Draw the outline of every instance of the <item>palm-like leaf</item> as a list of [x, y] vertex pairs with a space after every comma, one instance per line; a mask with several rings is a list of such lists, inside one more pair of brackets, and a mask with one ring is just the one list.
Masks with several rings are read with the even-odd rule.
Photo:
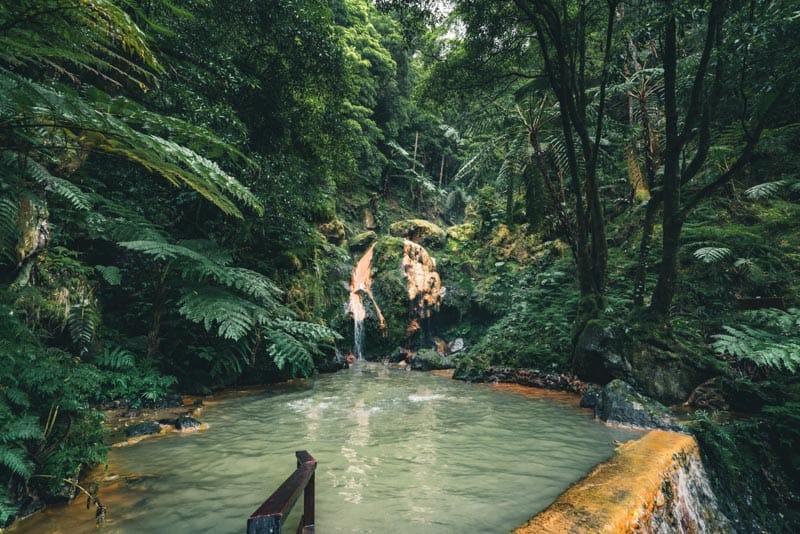
[[724, 247], [703, 247], [696, 250], [693, 254], [695, 258], [704, 262], [705, 263], [718, 263], [731, 257], [732, 252], [731, 249]]

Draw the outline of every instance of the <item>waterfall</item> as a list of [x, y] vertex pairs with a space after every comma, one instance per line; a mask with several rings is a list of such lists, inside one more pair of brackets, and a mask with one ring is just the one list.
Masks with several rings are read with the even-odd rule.
[[372, 282], [371, 263], [375, 245], [373, 243], [356, 264], [353, 270], [351, 278], [348, 311], [354, 322], [354, 342], [353, 353], [357, 359], [363, 359], [364, 321], [366, 317], [366, 309], [363, 300], [363, 295], [367, 296], [373, 305], [379, 320], [381, 329], [385, 330], [386, 326], [384, 318], [372, 295], [371, 288]]
[[353, 351], [356, 358], [360, 360], [363, 359], [363, 351], [364, 329], [364, 322], [363, 318], [357, 318], [354, 314], [354, 338]]
[[[430, 256], [424, 247], [409, 240], [403, 240], [403, 256], [400, 263], [400, 268], [407, 281], [410, 323], [406, 330], [407, 341], [421, 329], [426, 330], [425, 323], [440, 306], [444, 292], [434, 258]], [[364, 324], [367, 314], [364, 298], [368, 298], [379, 321], [379, 328], [386, 334], [386, 323], [379, 307], [372, 294], [372, 260], [376, 244], [372, 244], [355, 265], [351, 276], [349, 300], [347, 310], [354, 322], [354, 334], [352, 358], [363, 359], [363, 346], [365, 334]]]

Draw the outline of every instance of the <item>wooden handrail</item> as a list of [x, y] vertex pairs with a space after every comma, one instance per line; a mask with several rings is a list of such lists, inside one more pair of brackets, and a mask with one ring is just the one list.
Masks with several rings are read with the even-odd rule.
[[317, 461], [308, 451], [296, 451], [297, 469], [262, 504], [248, 519], [247, 534], [282, 534], [283, 524], [300, 495], [302, 491], [304, 495], [304, 512], [297, 529], [297, 533], [313, 531], [315, 520], [315, 473]]

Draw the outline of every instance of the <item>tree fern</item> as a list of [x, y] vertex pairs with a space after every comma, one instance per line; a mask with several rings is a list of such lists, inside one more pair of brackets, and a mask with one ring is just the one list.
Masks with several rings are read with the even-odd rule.
[[43, 6], [41, 0], [16, 0], [12, 2], [3, 2], [0, 8], [0, 24], [5, 29], [0, 35], [0, 60], [11, 65], [26, 65], [52, 69], [74, 80], [78, 80], [83, 73], [90, 73], [116, 85], [133, 82], [143, 88], [161, 67], [146, 42], [144, 34], [121, 6], [110, 0], [97, 0], [90, 2], [77, 2], [70, 0], [52, 0]]
[[214, 282], [222, 286], [238, 290], [246, 294], [262, 303], [274, 306], [278, 305], [276, 298], [282, 293], [269, 278], [252, 270], [229, 266], [218, 261], [222, 258], [226, 263], [230, 260], [209, 248], [211, 242], [205, 241], [203, 246], [207, 249], [202, 252], [184, 245], [191, 244], [195, 247], [204, 242], [196, 241], [192, 243], [177, 244], [155, 241], [147, 241], [141, 240], [118, 243], [125, 248], [143, 253], [157, 260], [177, 260], [176, 266], [185, 278], [198, 282]]
[[[113, 98], [95, 90], [88, 99], [66, 87], [50, 87], [28, 80], [0, 67], [0, 110], [6, 110], [0, 117], [0, 123], [5, 129], [28, 143], [43, 149], [51, 145], [35, 133], [37, 128], [47, 128], [50, 136], [60, 137], [59, 142], [78, 150], [86, 150], [80, 134], [87, 134], [92, 149], [123, 157], [166, 179], [174, 185], [187, 185], [215, 204], [226, 213], [242, 217], [236, 201], [241, 202], [260, 213], [263, 209], [258, 200], [239, 182], [213, 162], [187, 147], [158, 135], [137, 129], [137, 124], [149, 130], [155, 130], [159, 124], [166, 133], [175, 137], [198, 135], [203, 130], [183, 122], [151, 113], [121, 97]], [[51, 188], [70, 194], [65, 182], [52, 182]]]

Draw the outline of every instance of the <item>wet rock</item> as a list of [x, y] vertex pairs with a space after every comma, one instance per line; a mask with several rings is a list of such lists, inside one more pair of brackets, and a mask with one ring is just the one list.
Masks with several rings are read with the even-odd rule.
[[472, 382], [513, 383], [525, 386], [564, 391], [580, 394], [584, 393], [589, 385], [570, 374], [544, 371], [536, 369], [505, 367], [483, 367], [477, 365], [468, 358], [459, 361], [453, 375], [454, 379]]
[[440, 227], [428, 221], [421, 219], [409, 219], [391, 224], [389, 229], [392, 236], [402, 237], [428, 248], [440, 248], [444, 246], [447, 238], [447, 233]]
[[125, 429], [125, 436], [129, 438], [147, 435], [159, 434], [161, 431], [161, 425], [156, 421], [151, 421], [149, 422], [144, 422], [133, 425]]
[[402, 347], [397, 347], [390, 354], [387, 358], [388, 363], [398, 363], [402, 361], [406, 361], [411, 354], [408, 350]]
[[189, 416], [181, 416], [176, 419], [175, 424], [175, 428], [180, 431], [191, 430], [195, 430], [201, 427], [201, 422], [194, 418]]
[[484, 368], [478, 365], [476, 365], [468, 358], [460, 361], [457, 365], [453, 374], [453, 379], [458, 380], [462, 380], [468, 382], [485, 382], [485, 377]]
[[315, 369], [320, 373], [332, 373], [347, 367], [344, 355], [339, 353], [333, 348], [331, 348], [314, 355], [314, 359]]
[[46, 503], [36, 495], [31, 496], [27, 495], [18, 500], [16, 504], [17, 512], [9, 517], [7, 522], [4, 526], [0, 521], [0, 528], [10, 525], [14, 520], [26, 517], [45, 508], [46, 507]]
[[591, 384], [586, 390], [582, 396], [580, 402], [580, 407], [587, 408], [595, 408], [601, 401], [603, 388], [597, 385]]
[[451, 369], [455, 367], [453, 360], [438, 353], [437, 351], [429, 349], [421, 349], [415, 354], [410, 367], [415, 370], [425, 371], [447, 369]]
[[646, 428], [654, 428], [675, 431], [681, 431], [685, 430], [671, 415], [668, 409], [658, 402], [639, 393], [629, 384], [619, 379], [615, 379], [604, 386], [600, 398], [600, 402], [595, 405], [595, 416], [609, 423]]
[[159, 399], [154, 402], [146, 402], [142, 404], [148, 408], [168, 408], [183, 407], [183, 397], [178, 394], [171, 394]]

